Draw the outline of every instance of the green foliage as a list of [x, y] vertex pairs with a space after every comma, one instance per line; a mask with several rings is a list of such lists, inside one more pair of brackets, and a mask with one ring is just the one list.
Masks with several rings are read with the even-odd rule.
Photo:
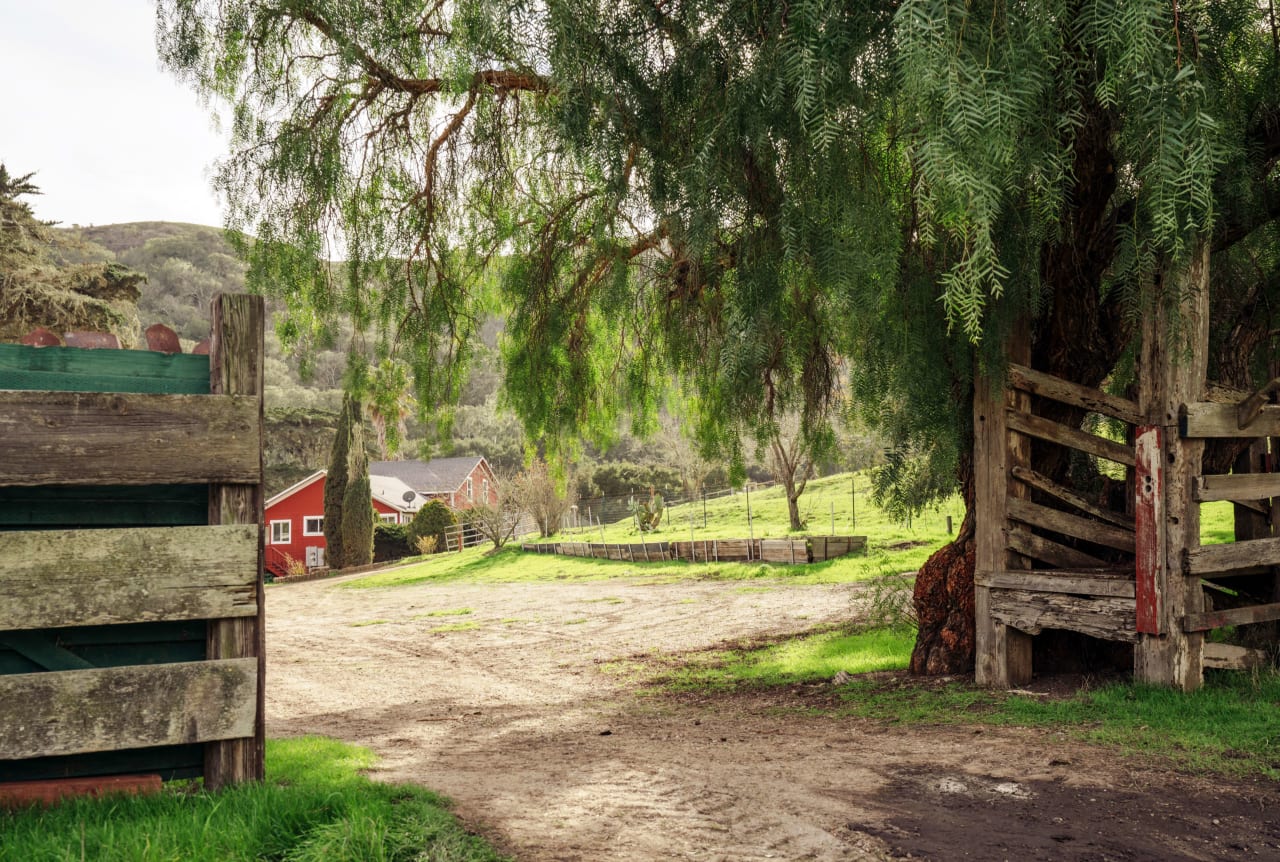
[[374, 511], [371, 504], [370, 483], [366, 464], [361, 462], [362, 471], [349, 481], [343, 501], [342, 517], [344, 568], [365, 565], [373, 561], [374, 543]]
[[380, 562], [401, 559], [418, 553], [410, 543], [408, 530], [409, 524], [392, 524], [379, 521], [373, 527], [373, 562]]
[[593, 468], [580, 468], [577, 480], [577, 495], [581, 500], [600, 496], [611, 497], [629, 496], [642, 491], [646, 492], [650, 489], [669, 495], [678, 494], [681, 487], [680, 476], [676, 470], [659, 464], [642, 464], [621, 461], [598, 464]]
[[102, 862], [132, 862], [143, 859], [181, 859], [190, 862], [284, 858], [296, 862], [364, 862], [368, 860], [430, 859], [439, 862], [499, 862], [503, 857], [453, 819], [441, 797], [411, 785], [390, 785], [371, 781], [362, 774], [377, 760], [369, 750], [318, 737], [267, 741], [265, 782], [238, 785], [215, 794], [175, 787], [158, 794], [70, 800], [56, 806], [0, 811], [0, 861], [13, 862], [32, 860], [93, 859]]
[[664, 499], [662, 494], [654, 492], [648, 500], [637, 500], [633, 497], [628, 500], [628, 508], [635, 520], [638, 529], [642, 532], [648, 532], [656, 530], [661, 526], [664, 509]]
[[352, 414], [353, 399], [347, 398], [343, 402], [332, 446], [323, 497], [324, 530], [329, 564], [335, 568], [342, 568], [346, 558], [344, 543], [343, 506], [350, 477], [349, 473], [354, 420]]
[[415, 514], [408, 527], [409, 543], [416, 548], [419, 538], [433, 536], [436, 540], [436, 549], [442, 551], [447, 548], [445, 530], [458, 524], [456, 515], [442, 501], [432, 500], [421, 507]]

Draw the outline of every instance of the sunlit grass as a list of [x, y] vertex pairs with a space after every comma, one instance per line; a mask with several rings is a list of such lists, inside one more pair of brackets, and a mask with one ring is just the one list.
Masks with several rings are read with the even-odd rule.
[[756, 649], [710, 651], [682, 657], [681, 667], [658, 676], [658, 683], [676, 690], [719, 689], [741, 686], [765, 687], [832, 679], [840, 671], [852, 674], [901, 669], [907, 667], [915, 637], [914, 629], [902, 627], [862, 630], [839, 630], [806, 635]]
[[57, 806], [0, 813], [0, 861], [11, 862], [90, 860], [97, 862], [267, 860], [298, 862], [355, 862], [421, 859], [436, 862], [495, 862], [503, 858], [456, 822], [439, 796], [419, 787], [372, 782], [359, 773], [376, 762], [372, 752], [330, 739], [309, 737], [267, 742], [265, 782], [236, 786], [215, 794], [174, 787], [146, 796], [69, 800]]
[[437, 633], [458, 632], [474, 630], [480, 627], [479, 623], [472, 621], [463, 621], [465, 622], [449, 623], [436, 626], [428, 630], [432, 633]]

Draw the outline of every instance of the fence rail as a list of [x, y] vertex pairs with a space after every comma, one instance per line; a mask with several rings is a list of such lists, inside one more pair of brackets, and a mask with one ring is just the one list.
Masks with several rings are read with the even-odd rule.
[[528, 543], [520, 545], [523, 551], [542, 554], [550, 553], [576, 557], [642, 562], [673, 560], [692, 562], [747, 562], [754, 561], [795, 565], [820, 562], [866, 549], [866, 536], [820, 536], [805, 538], [773, 539], [736, 539], [635, 543], [596, 543], [586, 542]]

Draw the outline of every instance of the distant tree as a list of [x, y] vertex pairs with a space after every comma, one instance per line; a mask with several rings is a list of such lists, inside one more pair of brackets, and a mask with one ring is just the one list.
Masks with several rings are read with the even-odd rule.
[[544, 459], [535, 459], [527, 468], [518, 474], [505, 479], [499, 483], [500, 493], [510, 493], [520, 509], [529, 514], [537, 524], [541, 537], [549, 537], [558, 532], [565, 514], [576, 502], [572, 481], [558, 482]]
[[324, 488], [323, 521], [329, 565], [335, 568], [342, 568], [345, 559], [343, 520], [343, 506], [349, 480], [350, 453], [352, 448], [353, 427], [352, 406], [355, 400], [347, 396], [343, 402], [336, 429]]
[[343, 568], [365, 565], [372, 562], [375, 515], [372, 503], [368, 463], [364, 448], [361, 410], [358, 402], [353, 402], [350, 454], [348, 465], [348, 482], [344, 493], [341, 516], [343, 559]]
[[422, 506], [409, 524], [408, 535], [410, 545], [417, 549], [419, 539], [430, 536], [436, 539], [435, 550], [440, 551], [447, 550], [446, 530], [458, 524], [457, 516], [442, 501], [432, 500]]
[[502, 547], [515, 536], [528, 502], [525, 496], [528, 487], [508, 476], [498, 482], [496, 502], [486, 501], [475, 506], [466, 512], [467, 523], [497, 549]]

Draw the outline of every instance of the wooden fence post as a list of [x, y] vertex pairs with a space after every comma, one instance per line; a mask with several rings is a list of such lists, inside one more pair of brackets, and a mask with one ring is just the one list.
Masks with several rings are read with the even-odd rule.
[[1140, 633], [1135, 651], [1134, 674], [1138, 681], [1190, 690], [1200, 687], [1203, 677], [1203, 632], [1183, 632], [1182, 617], [1203, 611], [1203, 592], [1198, 579], [1183, 572], [1184, 554], [1199, 547], [1200, 509], [1194, 498], [1194, 481], [1201, 473], [1204, 439], [1182, 438], [1178, 427], [1181, 405], [1203, 400], [1207, 368], [1209, 300], [1209, 244], [1202, 238], [1183, 271], [1165, 278], [1177, 278], [1181, 301], [1179, 330], [1187, 340], [1185, 344], [1172, 343], [1168, 312], [1163, 297], [1158, 297], [1155, 312], [1144, 316], [1140, 360], [1141, 405], [1148, 424], [1162, 428], [1164, 456], [1158, 459], [1164, 503], [1163, 516], [1157, 520], [1157, 540], [1162, 543], [1163, 557], [1151, 573], [1158, 598], [1159, 634]]
[[[251, 524], [259, 527], [256, 590], [258, 607], [257, 616], [209, 621], [207, 631], [207, 655], [208, 659], [257, 658], [258, 665], [256, 713], [254, 736], [208, 743], [205, 748], [205, 788], [216, 789], [239, 782], [263, 779], [264, 772], [265, 658], [263, 613], [265, 605], [262, 571], [263, 544], [260, 525], [263, 521], [263, 499], [261, 449], [257, 483], [209, 485], [209, 524]], [[262, 297], [245, 295], [219, 295], [212, 303], [210, 354], [210, 393], [258, 396], [258, 430], [262, 425], [264, 303]]]

